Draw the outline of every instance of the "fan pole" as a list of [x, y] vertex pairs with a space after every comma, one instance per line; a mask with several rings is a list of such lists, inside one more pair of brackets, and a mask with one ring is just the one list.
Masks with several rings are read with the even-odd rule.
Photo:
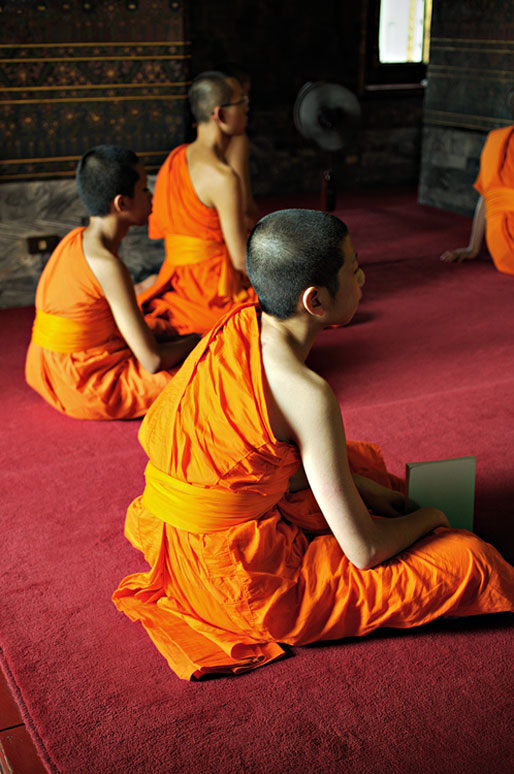
[[333, 165], [333, 155], [331, 152], [328, 156], [328, 165], [322, 172], [320, 209], [327, 212], [332, 212], [336, 207], [337, 190]]

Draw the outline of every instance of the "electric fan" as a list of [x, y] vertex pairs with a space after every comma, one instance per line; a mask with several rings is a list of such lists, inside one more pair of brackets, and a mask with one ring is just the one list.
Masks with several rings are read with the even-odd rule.
[[326, 211], [335, 210], [336, 196], [336, 187], [333, 166], [333, 153], [342, 149], [352, 140], [360, 124], [361, 110], [357, 97], [349, 90], [338, 84], [317, 81], [304, 83], [297, 96], [294, 107], [294, 124], [303, 137], [312, 140], [323, 150], [327, 151], [328, 163], [322, 174], [321, 208]]

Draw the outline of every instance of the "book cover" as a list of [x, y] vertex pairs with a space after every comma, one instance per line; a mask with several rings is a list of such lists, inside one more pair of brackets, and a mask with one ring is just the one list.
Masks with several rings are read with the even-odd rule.
[[407, 463], [406, 468], [407, 497], [411, 507], [413, 503], [420, 507], [436, 507], [445, 513], [452, 527], [473, 530], [476, 457], [468, 456], [457, 458]]

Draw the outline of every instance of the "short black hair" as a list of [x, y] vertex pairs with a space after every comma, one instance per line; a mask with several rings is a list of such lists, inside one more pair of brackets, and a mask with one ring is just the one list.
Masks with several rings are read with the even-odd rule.
[[195, 77], [189, 90], [188, 94], [190, 103], [191, 111], [197, 123], [203, 123], [208, 122], [213, 112], [216, 107], [230, 102], [232, 97], [233, 90], [227, 80], [227, 76], [221, 71], [214, 70], [204, 72]]
[[113, 145], [99, 145], [86, 152], [80, 160], [77, 168], [76, 179], [79, 194], [90, 216], [106, 216], [109, 212], [113, 199], [120, 194], [133, 197], [135, 185], [140, 177], [135, 167], [139, 161], [138, 156], [132, 151], [122, 147]]
[[326, 287], [333, 298], [338, 291], [338, 274], [343, 262], [342, 245], [349, 232], [347, 226], [336, 216], [319, 210], [287, 209], [268, 214], [258, 222], [251, 233], [247, 245], [246, 260], [248, 275], [257, 295], [263, 311], [279, 319], [287, 319], [295, 313], [300, 294], [310, 286]]
[[240, 65], [231, 61], [226, 61], [216, 66], [214, 69], [223, 73], [225, 77], [235, 78], [240, 84], [242, 87], [247, 82], [248, 84], [251, 80], [250, 73]]

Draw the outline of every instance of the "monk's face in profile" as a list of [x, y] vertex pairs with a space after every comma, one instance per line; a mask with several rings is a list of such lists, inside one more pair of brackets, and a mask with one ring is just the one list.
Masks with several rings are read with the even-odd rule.
[[145, 225], [151, 212], [152, 206], [152, 194], [148, 187], [146, 171], [140, 161], [135, 168], [138, 174], [138, 179], [135, 184], [133, 197], [128, 198], [131, 218], [134, 225]]
[[333, 300], [333, 312], [337, 319], [338, 324], [345, 324], [351, 321], [357, 309], [359, 303], [362, 297], [362, 288], [365, 282], [365, 274], [358, 264], [357, 255], [351, 239], [348, 234], [344, 239], [341, 245], [341, 251], [343, 259], [342, 265], [338, 273], [338, 289]]
[[249, 99], [247, 94], [245, 94], [238, 80], [234, 78], [227, 78], [226, 80], [232, 90], [230, 102], [223, 104], [221, 107], [223, 111], [223, 123], [225, 124], [227, 133], [232, 136], [236, 135], [243, 134], [247, 126]]

